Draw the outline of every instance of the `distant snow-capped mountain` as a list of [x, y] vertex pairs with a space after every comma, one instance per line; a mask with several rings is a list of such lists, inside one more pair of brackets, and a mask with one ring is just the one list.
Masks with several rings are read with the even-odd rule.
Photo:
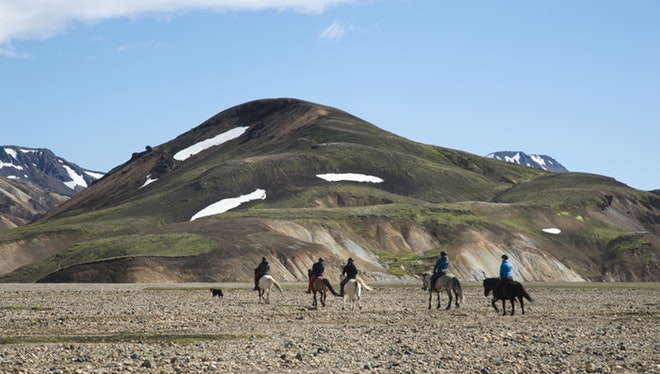
[[57, 156], [50, 149], [41, 148], [37, 149], [14, 146], [0, 146], [0, 175], [9, 179], [31, 184], [47, 191], [70, 197], [76, 194], [91, 185], [96, 180], [103, 176], [103, 173], [83, 169], [77, 165]]
[[570, 171], [551, 157], [546, 155], [537, 155], [533, 154], [529, 155], [523, 152], [515, 151], [500, 151], [498, 152], [494, 152], [487, 155], [485, 157], [509, 162], [554, 172], [567, 172]]

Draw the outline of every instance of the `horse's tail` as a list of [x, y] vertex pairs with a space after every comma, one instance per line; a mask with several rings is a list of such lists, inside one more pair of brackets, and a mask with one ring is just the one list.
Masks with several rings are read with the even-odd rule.
[[464, 303], [465, 298], [464, 297], [461, 284], [458, 278], [454, 277], [453, 280], [454, 288], [457, 292], [458, 298], [460, 303]]
[[531, 302], [532, 301], [534, 300], [532, 298], [521, 285], [521, 292], [523, 297]]
[[335, 291], [331, 284], [329, 280], [325, 278], [323, 278], [323, 281], [326, 286], [327, 286], [331, 293], [335, 296], [340, 296], [340, 294]]
[[356, 278], [356, 282], [357, 282], [365, 289], [369, 291], [370, 291], [374, 290], [368, 286], [361, 278], [357, 277]]
[[280, 292], [283, 293], [283, 289], [281, 287], [278, 282], [273, 279], [272, 280], [273, 283]]

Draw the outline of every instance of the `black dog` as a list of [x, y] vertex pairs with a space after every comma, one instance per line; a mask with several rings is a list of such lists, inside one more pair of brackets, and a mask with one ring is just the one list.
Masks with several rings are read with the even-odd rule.
[[212, 297], [215, 297], [216, 295], [220, 298], [223, 298], [223, 293], [222, 289], [216, 288], [212, 288], [210, 289], [212, 293]]

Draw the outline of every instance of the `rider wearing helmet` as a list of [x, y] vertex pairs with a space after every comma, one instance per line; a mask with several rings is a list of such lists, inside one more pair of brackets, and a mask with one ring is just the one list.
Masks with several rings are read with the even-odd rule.
[[355, 279], [358, 273], [358, 271], [354, 264], [354, 261], [352, 257], [347, 260], [347, 264], [343, 267], [342, 274], [344, 277], [340, 284], [340, 295], [338, 296], [343, 296], [344, 292], [344, 287], [347, 282], [351, 279]]
[[312, 286], [314, 282], [318, 277], [322, 277], [324, 274], [325, 269], [324, 260], [321, 256], [317, 262], [313, 264], [312, 268], [309, 273], [309, 280], [308, 289], [305, 293], [311, 293]]
[[440, 256], [437, 260], [435, 264], [433, 269], [433, 273], [430, 280], [430, 289], [433, 289], [436, 281], [438, 278], [447, 273], [449, 263], [446, 251], [442, 251]]
[[254, 271], [254, 277], [255, 285], [254, 290], [259, 290], [258, 283], [260, 278], [264, 275], [268, 275], [270, 270], [270, 266], [268, 262], [266, 257], [264, 255], [261, 262], [258, 266]]

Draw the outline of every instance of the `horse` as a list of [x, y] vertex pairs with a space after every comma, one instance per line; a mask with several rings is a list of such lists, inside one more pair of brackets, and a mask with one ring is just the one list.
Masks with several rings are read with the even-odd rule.
[[269, 275], [264, 275], [258, 280], [259, 296], [259, 304], [263, 300], [266, 304], [270, 304], [270, 297], [271, 289], [273, 285], [282, 293], [283, 291], [279, 284], [275, 281], [273, 277]]
[[452, 299], [452, 291], [456, 298], [455, 305], [457, 309], [464, 300], [464, 299], [461, 285], [459, 279], [452, 275], [444, 274], [436, 279], [435, 283], [432, 288], [429, 285], [432, 273], [428, 272], [422, 273], [423, 285], [422, 290], [429, 290], [429, 300], [428, 309], [431, 309], [432, 297], [434, 291], [437, 295], [437, 308], [440, 308], [440, 292], [444, 291], [447, 293], [449, 300], [448, 304], [446, 308], [448, 311], [451, 307]]
[[336, 296], [341, 296], [333, 288], [330, 283], [326, 278], [322, 277], [317, 277], [314, 281], [312, 285], [313, 301], [313, 306], [318, 306], [317, 298], [317, 294], [319, 292], [321, 305], [325, 307], [325, 303], [328, 289], [332, 294]]
[[506, 281], [499, 290], [498, 285], [502, 280], [499, 278], [488, 278], [483, 280], [484, 294], [487, 297], [492, 290], [493, 293], [492, 306], [498, 313], [499, 311], [496, 305], [496, 300], [502, 300], [503, 315], [506, 315], [506, 307], [505, 309], [506, 300], [510, 300], [512, 308], [511, 311], [511, 315], [514, 315], [515, 307], [514, 301], [517, 298], [521, 306], [522, 314], [524, 314], [524, 298], [530, 301], [534, 301], [525, 290], [522, 284], [516, 281]]
[[349, 306], [351, 310], [355, 310], [355, 302], [357, 301], [358, 308], [362, 310], [361, 299], [361, 289], [363, 288], [370, 291], [373, 289], [367, 286], [361, 278], [357, 277], [355, 279], [351, 279], [346, 283], [344, 287], [343, 302], [342, 309], [345, 309], [347, 299], [349, 302]]

